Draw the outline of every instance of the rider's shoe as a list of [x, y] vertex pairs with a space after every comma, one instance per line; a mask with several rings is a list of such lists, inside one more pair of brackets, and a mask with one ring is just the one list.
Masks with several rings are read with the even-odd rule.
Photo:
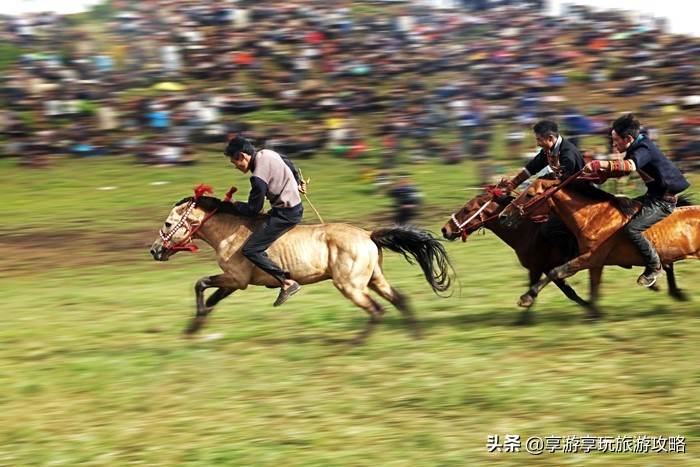
[[638, 277], [637, 284], [644, 287], [650, 287], [662, 276], [663, 272], [662, 266], [660, 264], [657, 268], [647, 266], [643, 274]]
[[281, 289], [279, 294], [276, 300], [273, 305], [274, 307], [278, 307], [287, 301], [287, 299], [300, 290], [301, 286], [298, 282], [294, 282], [291, 286], [286, 289]]

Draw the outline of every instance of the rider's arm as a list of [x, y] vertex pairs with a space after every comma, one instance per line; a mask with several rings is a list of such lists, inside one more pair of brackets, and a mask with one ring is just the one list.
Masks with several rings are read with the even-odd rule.
[[264, 201], [268, 186], [267, 183], [260, 178], [255, 176], [250, 177], [251, 187], [248, 202], [234, 202], [233, 207], [234, 211], [239, 214], [249, 216], [253, 216], [259, 213], [262, 209], [264, 205]]
[[506, 189], [513, 191], [521, 184], [531, 176], [531, 175], [527, 168], [523, 168], [517, 175], [509, 180], [506, 185]]
[[636, 170], [636, 167], [634, 161], [627, 159], [621, 160], [595, 160], [588, 163], [584, 168], [584, 173], [598, 173], [603, 174], [607, 177], [618, 178], [627, 175]]

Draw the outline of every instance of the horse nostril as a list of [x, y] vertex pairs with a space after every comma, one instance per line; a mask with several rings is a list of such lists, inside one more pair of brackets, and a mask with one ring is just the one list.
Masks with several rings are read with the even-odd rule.
[[443, 235], [446, 235], [447, 234], [447, 230], [444, 226], [442, 229], [442, 231], [441, 229]]

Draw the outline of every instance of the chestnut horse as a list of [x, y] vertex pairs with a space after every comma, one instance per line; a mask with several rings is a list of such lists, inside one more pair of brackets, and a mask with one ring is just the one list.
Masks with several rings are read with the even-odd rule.
[[[626, 267], [645, 265], [642, 256], [625, 235], [623, 227], [640, 206], [639, 202], [623, 198], [627, 203], [620, 203], [621, 199], [612, 195], [594, 198], [581, 191], [564, 186], [565, 182], [554, 180], [538, 179], [519, 195], [498, 217], [506, 227], [515, 225], [519, 219], [545, 216], [550, 212], [556, 214], [576, 236], [582, 255], [553, 269], [542, 280], [530, 287], [527, 293], [520, 297], [518, 305], [525, 307], [531, 306], [538, 294], [550, 281], [567, 278], [584, 269], [600, 268], [606, 265], [618, 265]], [[677, 261], [690, 258], [700, 259], [700, 206], [678, 206], [672, 214], [646, 231], [646, 235], [654, 245], [671, 280], [672, 264]], [[687, 204], [687, 200], [683, 200], [679, 204]]]
[[[566, 258], [542, 236], [537, 223], [528, 219], [518, 224], [516, 229], [503, 227], [497, 216], [514, 200], [513, 196], [507, 196], [493, 187], [486, 187], [487, 194], [478, 195], [467, 202], [458, 212], [454, 213], [441, 230], [446, 239], [453, 240], [461, 236], [466, 243], [467, 236], [482, 228], [488, 228], [515, 251], [519, 261], [529, 272], [529, 285], [532, 286], [538, 282], [544, 274], [566, 262]], [[553, 281], [568, 298], [587, 309], [587, 319], [594, 319], [600, 317], [600, 311], [595, 305], [599, 295], [599, 290], [602, 279], [602, 267], [600, 268], [589, 268], [590, 294], [590, 301], [583, 300], [568, 283], [565, 279], [557, 279]], [[666, 271], [670, 294], [677, 299], [685, 299], [681, 290], [677, 287], [672, 264], [663, 267]], [[659, 291], [659, 284], [654, 284], [652, 290]]]
[[[399, 309], [412, 327], [414, 333], [418, 338], [419, 332], [406, 297], [391, 286], [382, 272], [382, 248], [402, 254], [411, 264], [416, 260], [423, 271], [425, 278], [435, 293], [447, 292], [452, 282], [452, 266], [444, 247], [427, 232], [412, 226], [400, 225], [375, 230], [370, 232], [345, 223], [329, 223], [320, 225], [298, 225], [278, 239], [267, 251], [270, 258], [290, 273], [292, 278], [303, 285], [331, 279], [336, 288], [346, 297], [369, 314], [370, 319], [366, 327], [354, 341], [358, 343], [370, 334], [383, 315], [383, 309], [367, 292], [371, 289]], [[279, 287], [277, 280], [252, 264], [242, 253], [242, 248], [249, 235], [264, 222], [267, 216], [245, 217], [234, 214], [227, 199], [223, 201], [203, 194], [212, 191], [210, 187], [199, 186], [195, 191], [195, 196], [183, 199], [174, 206], [167, 218], [158, 238], [149, 250], [155, 260], [166, 261], [179, 250], [195, 251], [194, 238], [201, 239], [215, 250], [218, 263], [224, 273], [200, 278], [195, 285], [196, 313], [186, 332], [189, 336], [199, 330], [216, 304], [235, 291], [253, 285]], [[217, 288], [205, 302], [204, 291], [209, 288]]]
[[[519, 224], [517, 229], [510, 229], [502, 226], [498, 217], [503, 210], [514, 198], [493, 187], [485, 187], [487, 193], [476, 196], [467, 202], [460, 210], [453, 214], [441, 230], [445, 239], [454, 240], [460, 236], [466, 242], [468, 235], [482, 228], [489, 229], [515, 251], [521, 265], [528, 270], [530, 287], [538, 282], [545, 273], [566, 262], [566, 257], [546, 240], [540, 232], [538, 224], [529, 220]], [[571, 300], [587, 309], [587, 319], [599, 318], [600, 313], [593, 303], [593, 298], [597, 296], [603, 268], [590, 269], [590, 284], [591, 302], [582, 299], [564, 279], [554, 281], [563, 293]]]

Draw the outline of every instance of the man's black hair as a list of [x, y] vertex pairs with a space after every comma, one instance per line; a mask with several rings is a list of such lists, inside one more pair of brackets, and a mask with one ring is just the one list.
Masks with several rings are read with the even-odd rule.
[[616, 132], [618, 136], [624, 139], [628, 136], [631, 136], [635, 140], [640, 133], [641, 126], [640, 122], [634, 118], [632, 114], [628, 113], [618, 118], [613, 122], [612, 126], [612, 130]]
[[240, 152], [243, 152], [251, 156], [255, 154], [255, 150], [252, 144], [246, 139], [238, 135], [229, 141], [224, 153], [228, 157], [237, 157]]
[[542, 120], [533, 125], [533, 132], [537, 135], [546, 138], [550, 136], [559, 136], [558, 124], [556, 122], [549, 120]]

